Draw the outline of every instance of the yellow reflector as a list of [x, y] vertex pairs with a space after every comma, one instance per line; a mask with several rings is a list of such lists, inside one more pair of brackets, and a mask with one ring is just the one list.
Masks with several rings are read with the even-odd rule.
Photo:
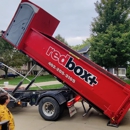
[[19, 105], [21, 105], [21, 102], [19, 101], [16, 103]]
[[70, 51], [69, 54], [78, 59], [81, 59], [79, 57], [72, 53]]

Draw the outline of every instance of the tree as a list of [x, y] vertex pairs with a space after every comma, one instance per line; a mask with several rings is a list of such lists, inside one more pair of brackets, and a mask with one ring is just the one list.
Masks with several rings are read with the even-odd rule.
[[94, 20], [91, 25], [92, 36], [91, 43], [91, 56], [92, 60], [98, 64], [107, 68], [111, 68], [112, 67], [116, 68], [117, 72], [118, 72], [118, 67], [121, 66], [125, 65], [130, 59], [130, 20], [129, 16], [130, 8], [130, 0], [101, 0], [99, 3], [98, 0], [95, 4], [97, 14], [98, 12], [98, 17], [94, 18]]
[[[0, 54], [1, 54], [7, 50], [13, 50], [13, 46], [12, 46], [3, 39], [0, 37]], [[1, 57], [1, 56], [0, 55], [0, 57]]]
[[76, 51], [77, 51], [85, 47], [90, 45], [90, 41], [89, 40], [91, 39], [85, 39], [87, 40], [83, 40], [82, 43], [83, 44], [74, 45], [76, 46], [71, 46], [72, 49]]
[[126, 73], [126, 77], [130, 79], [130, 64], [127, 68]]
[[55, 38], [66, 45], [70, 47], [66, 40], [59, 34], [56, 36], [55, 37]]
[[[27, 63], [28, 59], [29, 58], [25, 56], [25, 55], [13, 48], [13, 46], [12, 46], [7, 42], [1, 38], [0, 39], [0, 62], [1, 62], [7, 65], [7, 66], [16, 67], [16, 68], [21, 66], [26, 63]], [[1, 66], [0, 69], [4, 71], [7, 78], [8, 69], [7, 67]]]

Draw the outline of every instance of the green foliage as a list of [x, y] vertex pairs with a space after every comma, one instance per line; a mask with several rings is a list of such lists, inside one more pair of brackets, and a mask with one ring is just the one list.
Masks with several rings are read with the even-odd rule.
[[91, 56], [92, 60], [98, 64], [107, 68], [113, 67], [116, 68], [120, 66], [125, 65], [130, 59], [130, 20], [129, 16], [130, 4], [130, 0], [101, 0], [99, 3], [98, 0], [95, 4], [96, 8], [96, 12], [98, 13], [98, 17], [94, 18], [94, 20], [91, 25], [92, 25], [91, 32], [92, 30], [91, 49]]
[[12, 59], [13, 59], [10, 64], [13, 68], [14, 67], [18, 68], [22, 66], [22, 65], [27, 63], [29, 60], [29, 58], [22, 53], [17, 50], [13, 50], [13, 52]]
[[86, 39], [85, 42], [83, 39], [83, 43], [75, 46], [71, 46], [72, 49], [76, 51], [77, 51], [89, 45], [90, 45], [90, 39]]
[[[12, 46], [3, 39], [0, 37], [0, 54], [1, 54], [8, 50], [12, 50], [13, 48], [13, 46]], [[0, 55], [0, 57], [1, 57], [1, 56]]]
[[130, 66], [128, 66], [126, 72], [126, 77], [130, 79]]
[[83, 39], [82, 43], [74, 46], [70, 46], [63, 37], [59, 34], [55, 37], [55, 38], [61, 42], [65, 44], [69, 47], [76, 51], [77, 51], [83, 48], [88, 45], [90, 45], [89, 39], [87, 39], [84, 41]]
[[[63, 84], [53, 84], [55, 85], [42, 86], [40, 87], [44, 90], [51, 89], [59, 89], [63, 87]], [[39, 90], [39, 88], [37, 87], [30, 87], [30, 90]]]
[[[42, 76], [38, 76], [35, 81], [35, 83], [43, 82], [56, 81], [56, 78], [51, 75], [46, 75]], [[19, 77], [13, 78], [8, 78], [8, 81], [10, 85], [16, 85], [24, 78], [20, 76]], [[1, 79], [0, 82], [0, 84], [4, 84], [5, 81], [7, 81], [7, 79]], [[29, 76], [27, 77], [29, 80], [33, 80], [34, 78], [34, 76]], [[25, 79], [23, 82], [23, 84], [28, 84], [29, 82], [29, 81]]]
[[56, 36], [55, 37], [56, 39], [68, 46], [69, 46], [69, 45], [65, 39], [59, 34]]
[[[9, 66], [14, 67], [19, 67], [26, 63], [27, 63], [28, 59], [29, 60], [25, 55], [13, 48], [14, 47], [7, 42], [1, 38], [0, 39], [0, 55], [1, 53], [0, 58], [0, 62], [1, 62]], [[3, 70], [5, 73], [6, 75], [8, 71], [8, 68], [7, 67], [3, 67], [1, 68], [0, 69]]]

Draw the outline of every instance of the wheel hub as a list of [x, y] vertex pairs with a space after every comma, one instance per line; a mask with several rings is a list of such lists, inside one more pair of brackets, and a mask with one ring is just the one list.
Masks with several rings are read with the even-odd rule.
[[47, 116], [52, 116], [54, 114], [55, 110], [53, 104], [49, 102], [47, 102], [43, 104], [43, 113]]

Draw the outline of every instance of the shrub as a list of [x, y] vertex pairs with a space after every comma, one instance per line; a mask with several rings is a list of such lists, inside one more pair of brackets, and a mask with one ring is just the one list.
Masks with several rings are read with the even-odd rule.
[[129, 80], [130, 78], [130, 66], [128, 66], [126, 72], [126, 76]]

